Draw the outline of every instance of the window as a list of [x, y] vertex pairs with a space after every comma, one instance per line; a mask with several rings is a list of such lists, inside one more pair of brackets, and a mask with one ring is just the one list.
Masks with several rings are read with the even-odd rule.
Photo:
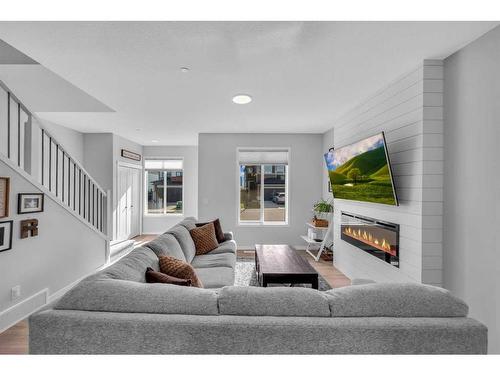
[[183, 161], [179, 159], [160, 160], [154, 159], [145, 160], [146, 201], [146, 214], [154, 215], [183, 214]]
[[287, 185], [288, 177], [288, 150], [239, 150], [238, 154], [239, 168], [239, 224], [288, 224], [288, 189]]

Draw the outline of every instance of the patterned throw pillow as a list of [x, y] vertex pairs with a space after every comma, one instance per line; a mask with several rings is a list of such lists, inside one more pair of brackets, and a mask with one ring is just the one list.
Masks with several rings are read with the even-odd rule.
[[160, 271], [168, 275], [183, 279], [191, 280], [191, 285], [195, 287], [203, 288], [202, 282], [199, 279], [195, 272], [194, 268], [190, 264], [178, 259], [168, 256], [160, 256], [159, 261]]
[[[221, 225], [219, 218], [218, 218], [213, 221], [212, 222], [214, 225], [216, 235], [218, 243], [222, 243], [226, 241]], [[207, 222], [203, 223], [196, 223], [196, 227], [200, 227], [210, 223], [210, 222]]]
[[190, 230], [190, 233], [196, 248], [196, 255], [201, 255], [206, 254], [218, 247], [218, 243], [215, 232], [214, 224], [212, 222], [197, 228]]
[[190, 279], [183, 279], [179, 278], [160, 272], [155, 271], [149, 266], [146, 271], [146, 283], [159, 283], [172, 284], [182, 286], [191, 286], [192, 282]]

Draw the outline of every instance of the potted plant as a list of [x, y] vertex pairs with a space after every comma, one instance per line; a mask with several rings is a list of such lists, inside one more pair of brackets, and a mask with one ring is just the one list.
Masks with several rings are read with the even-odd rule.
[[313, 205], [313, 210], [315, 214], [318, 218], [322, 218], [327, 219], [330, 213], [333, 212], [333, 204], [330, 200], [326, 200], [322, 199], [318, 201]]
[[328, 225], [329, 214], [333, 211], [333, 204], [329, 201], [321, 199], [313, 205], [313, 209], [314, 215], [312, 222], [313, 225], [319, 227], [327, 227]]

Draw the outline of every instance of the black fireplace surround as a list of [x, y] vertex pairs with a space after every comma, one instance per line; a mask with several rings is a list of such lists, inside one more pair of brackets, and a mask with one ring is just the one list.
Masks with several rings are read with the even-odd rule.
[[341, 239], [382, 260], [396, 267], [399, 267], [399, 225], [392, 223], [358, 215], [346, 212], [341, 212]]

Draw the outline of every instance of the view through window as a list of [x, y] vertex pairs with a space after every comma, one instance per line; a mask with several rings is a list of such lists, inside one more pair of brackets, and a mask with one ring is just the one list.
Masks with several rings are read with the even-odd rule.
[[172, 160], [145, 160], [146, 198], [147, 196], [146, 214], [183, 214], [183, 161], [174, 159]]
[[240, 206], [239, 219], [241, 223], [283, 224], [287, 223], [288, 218], [287, 213], [287, 170], [288, 166], [284, 164], [253, 164], [240, 164], [240, 174], [239, 178], [240, 192], [239, 202]]

